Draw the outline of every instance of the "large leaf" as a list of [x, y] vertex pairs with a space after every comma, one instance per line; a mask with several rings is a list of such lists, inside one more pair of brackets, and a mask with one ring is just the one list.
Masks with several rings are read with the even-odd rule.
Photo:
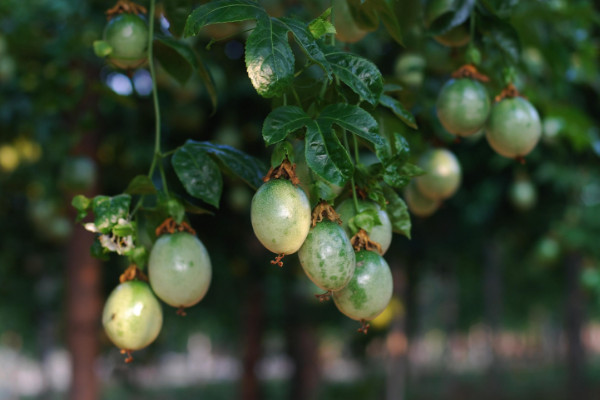
[[94, 214], [94, 224], [99, 233], [107, 234], [111, 232], [113, 227], [118, 224], [119, 219], [127, 219], [129, 212], [131, 196], [127, 194], [123, 194], [112, 197], [106, 196], [96, 196], [92, 202], [92, 210]]
[[245, 58], [248, 75], [254, 87], [261, 96], [268, 98], [282, 95], [292, 82], [294, 74], [294, 56], [288, 42], [287, 34], [288, 30], [283, 24], [277, 23], [272, 18], [261, 18], [257, 23], [256, 27], [249, 36], [246, 42], [246, 51]]
[[312, 121], [307, 126], [307, 131], [305, 139], [305, 155], [307, 163], [312, 170], [328, 182], [341, 186], [352, 176], [353, 170], [353, 165], [348, 153], [332, 130], [330, 125], [322, 126], [316, 121]]
[[383, 188], [384, 194], [388, 204], [386, 210], [390, 218], [392, 224], [392, 228], [395, 233], [398, 233], [403, 235], [410, 239], [411, 237], [411, 219], [407, 207], [405, 203], [392, 188], [385, 186]]
[[274, 19], [274, 23], [282, 24], [286, 29], [292, 33], [295, 39], [298, 44], [309, 58], [322, 67], [328, 77], [331, 77], [332, 71], [331, 67], [325, 57], [325, 55], [321, 49], [317, 44], [307, 25], [304, 23], [295, 19], [289, 18], [283, 18], [279, 19]]
[[382, 145], [383, 139], [377, 133], [378, 125], [374, 118], [365, 110], [357, 106], [344, 103], [338, 103], [327, 106], [318, 117], [319, 124], [323, 126], [329, 126], [335, 124], [351, 132], [376, 145]]
[[179, 179], [188, 193], [192, 196], [200, 199], [218, 208], [223, 185], [221, 174], [218, 166], [204, 150], [196, 146], [192, 146], [187, 143], [176, 151], [171, 160], [174, 169]]
[[389, 108], [394, 114], [408, 126], [414, 129], [418, 129], [415, 118], [410, 111], [406, 110], [402, 104], [397, 100], [385, 94], [380, 96], [379, 103], [383, 106]]
[[263, 183], [262, 178], [266, 173], [267, 169], [261, 161], [235, 148], [225, 145], [220, 145], [209, 142], [196, 142], [189, 139], [183, 147], [192, 147], [206, 151], [216, 157], [219, 161], [227, 170], [240, 178], [253, 188], [256, 189]]
[[263, 125], [262, 134], [266, 145], [269, 145], [277, 143], [283, 140], [291, 133], [306, 126], [311, 120], [309, 116], [299, 107], [295, 106], [283, 106], [275, 109], [265, 118]]
[[482, 18], [482, 21], [478, 25], [483, 34], [486, 45], [493, 46], [505, 56], [511, 64], [516, 64], [519, 62], [521, 50], [520, 40], [517, 32], [511, 24], [495, 17], [491, 17], [487, 18]]
[[465, 22], [470, 15], [476, 2], [475, 0], [455, 0], [449, 11], [443, 14], [432, 22], [429, 29], [432, 34], [437, 35], [445, 33], [457, 26]]
[[339, 51], [334, 49], [325, 56], [330, 63], [334, 73], [341, 81], [347, 85], [364, 100], [375, 106], [378, 102], [383, 90], [383, 81], [382, 76], [378, 68], [371, 61], [350, 53]]
[[393, 4], [395, 0], [371, 0], [372, 3], [374, 3], [378, 15], [390, 36], [400, 45], [404, 45], [403, 40], [403, 33], [397, 16]]
[[248, 0], [218, 0], [204, 4], [193, 11], [188, 17], [184, 31], [184, 36], [188, 36], [197, 35], [204, 26], [212, 24], [221, 23], [236, 22], [264, 17], [267, 15], [264, 9], [256, 2]]

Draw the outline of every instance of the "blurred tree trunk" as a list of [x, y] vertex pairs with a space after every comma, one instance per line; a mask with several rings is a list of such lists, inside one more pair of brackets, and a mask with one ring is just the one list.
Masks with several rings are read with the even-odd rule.
[[[76, 224], [66, 249], [67, 263], [67, 339], [72, 365], [71, 385], [69, 396], [70, 400], [95, 400], [99, 397], [98, 382], [95, 367], [99, 346], [98, 336], [100, 327], [102, 306], [101, 277], [101, 262], [90, 254], [90, 249], [95, 239], [93, 234], [85, 230], [81, 224]], [[89, 83], [82, 100], [70, 114], [65, 116], [71, 132], [78, 132], [81, 116], [91, 113], [99, 121], [97, 109], [98, 96]], [[98, 144], [98, 131], [88, 130], [72, 152], [77, 155], [83, 155], [95, 160]], [[88, 76], [87, 82], [97, 81], [98, 72], [95, 68], [88, 66], [80, 66]], [[91, 198], [98, 194], [98, 179], [83, 194]], [[65, 202], [70, 205], [74, 193], [65, 193]], [[69, 206], [71, 220], [75, 221], [76, 211]]]
[[387, 352], [389, 356], [386, 367], [386, 393], [385, 398], [388, 400], [401, 400], [405, 399], [407, 367], [407, 356], [408, 344], [406, 332], [406, 309], [405, 288], [407, 283], [405, 271], [397, 263], [393, 263], [392, 268], [394, 287], [394, 297], [402, 300], [403, 309], [394, 315], [386, 341]]
[[584, 317], [584, 297], [580, 282], [580, 278], [582, 265], [582, 258], [580, 254], [572, 253], [566, 257], [566, 288], [567, 292], [566, 305], [566, 314], [565, 318], [567, 345], [567, 368], [568, 372], [567, 381], [567, 398], [573, 400], [585, 399], [587, 392], [585, 384], [584, 370], [585, 366], [585, 357], [581, 334]]
[[256, 372], [256, 368], [261, 356], [262, 350], [262, 338], [264, 321], [263, 308], [263, 290], [257, 280], [254, 280], [251, 287], [248, 291], [246, 305], [246, 310], [244, 314], [243, 331], [243, 371], [241, 393], [242, 400], [257, 400], [261, 399], [260, 386]]
[[484, 308], [485, 322], [488, 328], [488, 344], [491, 353], [492, 359], [487, 371], [487, 384], [490, 390], [489, 393], [500, 395], [501, 386], [500, 381], [500, 373], [501, 367], [495, 344], [501, 321], [502, 309], [502, 264], [503, 256], [501, 248], [497, 240], [493, 239], [484, 246], [484, 269], [483, 274]]
[[94, 400], [98, 398], [98, 388], [95, 365], [99, 345], [98, 341], [99, 325], [101, 317], [100, 270], [100, 262], [91, 256], [89, 249], [95, 237], [78, 224], [74, 229], [67, 251], [67, 272], [68, 280], [67, 297], [68, 331], [67, 336], [72, 365], [72, 378], [70, 392], [70, 400]]

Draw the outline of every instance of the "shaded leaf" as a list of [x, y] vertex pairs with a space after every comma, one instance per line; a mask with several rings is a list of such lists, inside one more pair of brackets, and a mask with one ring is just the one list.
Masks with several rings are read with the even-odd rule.
[[349, 131], [374, 144], [379, 145], [383, 143], [383, 139], [377, 133], [378, 125], [374, 118], [365, 110], [357, 106], [344, 103], [338, 103], [327, 106], [318, 117], [319, 124], [323, 126], [329, 126], [335, 124]]
[[373, 1], [357, 0], [342, 0], [347, 2], [349, 11], [356, 26], [362, 30], [369, 31], [373, 31], [377, 29], [379, 25], [379, 19]]
[[184, 31], [184, 36], [188, 36], [197, 35], [203, 26], [219, 23], [236, 22], [264, 17], [267, 15], [264, 9], [256, 2], [248, 0], [217, 0], [202, 5], [193, 11], [188, 17]]
[[405, 203], [392, 188], [385, 186], [382, 188], [387, 202], [387, 206], [386, 210], [390, 218], [392, 225], [393, 232], [401, 234], [410, 239], [411, 237], [411, 228], [412, 226], [409, 212]]
[[414, 129], [418, 129], [415, 118], [411, 112], [405, 109], [403, 105], [399, 101], [395, 99], [390, 96], [383, 94], [379, 99], [379, 104], [389, 109], [400, 119], [408, 126]]
[[227, 170], [240, 178], [253, 188], [256, 189], [263, 184], [262, 177], [266, 174], [267, 169], [261, 161], [239, 150], [227, 145], [220, 145], [209, 142], [196, 142], [192, 140], [188, 140], [185, 145], [203, 150], [215, 156], [223, 165]]
[[249, 36], [246, 42], [246, 51], [245, 58], [248, 75], [254, 87], [261, 96], [268, 98], [282, 95], [292, 82], [294, 75], [294, 56], [288, 42], [287, 34], [288, 30], [285, 25], [278, 23], [268, 17], [258, 20], [256, 27]]
[[520, 40], [517, 32], [512, 25], [499, 19], [499, 18], [492, 17], [483, 19], [482, 23], [478, 24], [484, 36], [484, 42], [488, 45], [494, 46], [499, 51], [507, 58], [510, 63], [515, 64], [519, 62], [521, 50]]
[[293, 165], [294, 161], [294, 152], [292, 144], [288, 141], [284, 141], [277, 144], [273, 150], [271, 157], [271, 167], [275, 168], [281, 164], [287, 158]]
[[378, 68], [371, 61], [350, 53], [342, 52], [334, 49], [325, 55], [331, 65], [334, 74], [344, 83], [363, 99], [374, 106], [376, 105], [383, 91], [383, 78]]
[[186, 58], [174, 48], [160, 40], [154, 41], [154, 54], [161, 65], [169, 75], [171, 75], [179, 84], [184, 85], [189, 79], [194, 71], [194, 67], [190, 64]]
[[322, 67], [329, 79], [331, 77], [332, 71], [331, 67], [325, 57], [325, 55], [321, 49], [317, 44], [314, 38], [308, 29], [307, 25], [304, 23], [295, 19], [289, 18], [282, 18], [278, 19], [274, 19], [275, 23], [281, 23], [287, 30], [293, 34], [296, 42], [310, 59]]
[[311, 120], [307, 114], [299, 107], [295, 106], [281, 106], [272, 111], [266, 118], [263, 124], [262, 134], [266, 145], [270, 145], [282, 141], [291, 133], [306, 126]]
[[372, 0], [372, 4], [374, 2], [377, 13], [387, 31], [392, 38], [399, 44], [404, 46], [403, 39], [403, 33], [397, 16], [393, 4], [393, 0]]
[[475, 0], [455, 0], [449, 10], [433, 21], [432, 22], [429, 28], [430, 32], [435, 35], [443, 34], [465, 22], [470, 15], [476, 2]]
[[112, 197], [106, 196], [96, 196], [92, 201], [92, 208], [94, 215], [94, 224], [97, 230], [101, 233], [106, 234], [110, 233], [113, 227], [118, 224], [119, 219], [127, 219], [129, 212], [131, 196], [127, 194], [123, 194]]
[[125, 192], [126, 193], [134, 195], [140, 195], [155, 194], [157, 191], [151, 179], [146, 175], [138, 175], [131, 180]]
[[342, 187], [353, 173], [353, 165], [348, 153], [332, 130], [330, 126], [322, 127], [317, 121], [313, 121], [307, 125], [307, 133], [305, 139], [305, 155], [308, 166], [318, 175], [327, 181]]
[[218, 208], [223, 185], [220, 171], [217, 165], [208, 155], [203, 149], [190, 145], [189, 142], [177, 150], [173, 156], [171, 161], [174, 169], [179, 179], [188, 193], [192, 196], [200, 199]]

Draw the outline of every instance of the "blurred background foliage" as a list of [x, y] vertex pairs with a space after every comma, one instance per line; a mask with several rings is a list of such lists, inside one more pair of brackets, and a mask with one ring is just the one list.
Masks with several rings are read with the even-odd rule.
[[[424, 1], [410, 0], [393, 2], [406, 39], [403, 49], [381, 27], [343, 46], [376, 62], [388, 82], [402, 84], [401, 100], [416, 115], [419, 131], [409, 130], [391, 114], [379, 114], [381, 129], [400, 132], [409, 142], [415, 159], [432, 144], [447, 146], [458, 156], [464, 170], [461, 190], [430, 218], [413, 218], [412, 241], [395, 235], [388, 259], [396, 278], [396, 298], [366, 338], [355, 333], [355, 324], [336, 311], [332, 304], [319, 304], [293, 256], [282, 270], [269, 264], [270, 257], [253, 236], [249, 221], [251, 190], [238, 180], [227, 178], [221, 205], [214, 215], [192, 216], [191, 222], [211, 253], [215, 273], [208, 296], [183, 319], [165, 309], [165, 324], [157, 342], [139, 354], [134, 365], [126, 366], [98, 327], [94, 334], [102, 344], [97, 366], [103, 398], [241, 398], [255, 379], [263, 398], [398, 398], [476, 398], [487, 393], [489, 381], [498, 386], [497, 398], [593, 398], [600, 396], [598, 376], [600, 345], [600, 113], [600, 14], [594, 1], [479, 1], [478, 7], [495, 4], [501, 26], [478, 19], [477, 44], [483, 56], [481, 70], [493, 79], [488, 88], [491, 96], [503, 88], [505, 67], [513, 67], [517, 87], [537, 108], [543, 120], [543, 139], [523, 165], [494, 154], [483, 137], [455, 142], [435, 118], [435, 99], [450, 73], [465, 62], [465, 48], [448, 48], [436, 42], [424, 24]], [[70, 198], [80, 192], [119, 194], [133, 177], [146, 172], [153, 153], [153, 113], [148, 74], [144, 68], [128, 75], [108, 66], [93, 54], [92, 42], [102, 37], [108, 1], [4, 0], [0, 4], [0, 226], [0, 356], [12, 364], [0, 367], [0, 398], [63, 398], [69, 381], [23, 362], [50, 364], [67, 344], [66, 294], [68, 278], [64, 258], [75, 233]], [[161, 68], [158, 79], [165, 151], [179, 146], [189, 138], [231, 145], [267, 161], [270, 157], [259, 132], [271, 105], [255, 93], [245, 71], [243, 45], [248, 27], [242, 24], [211, 25], [200, 37], [189, 39], [210, 71], [217, 87], [218, 107], [213, 115], [210, 96], [198, 75], [181, 85]], [[263, 4], [272, 15], [297, 15], [308, 20], [321, 14], [330, 2], [263, 0]], [[114, 257], [101, 265], [102, 297], [115, 287], [125, 262]], [[179, 0], [161, 4], [174, 33], [196, 2]], [[8, 377], [28, 368], [41, 372], [41, 383], [31, 379], [20, 386]], [[205, 378], [192, 380], [185, 377], [209, 359]], [[587, 397], [573, 390], [573, 380], [585, 388]], [[244, 372], [247, 360], [254, 360], [254, 372]], [[520, 40], [496, 44], [515, 33]], [[160, 28], [166, 33], [170, 26], [164, 18]], [[175, 362], [185, 354], [188, 364]], [[206, 49], [212, 38], [221, 38]]]

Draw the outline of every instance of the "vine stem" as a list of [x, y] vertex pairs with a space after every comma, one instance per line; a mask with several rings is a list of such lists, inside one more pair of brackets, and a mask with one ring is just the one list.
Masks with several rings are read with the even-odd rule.
[[[355, 208], [356, 213], [360, 213], [359, 207], [358, 200], [356, 192], [356, 186], [354, 177], [354, 173], [351, 177], [351, 181], [353, 200]], [[343, 132], [343, 136], [344, 144], [346, 148], [346, 149], [350, 154], [350, 149], [347, 137], [347, 134], [345, 130]], [[358, 154], [356, 150], [357, 148], [356, 143], [356, 139], [353, 134], [353, 136], [355, 143], [355, 151], [356, 161], [358, 164]]]
[[168, 192], [167, 183], [162, 164], [162, 159], [160, 143], [161, 141], [161, 127], [160, 108], [157, 89], [156, 78], [156, 74], [153, 59], [153, 42], [155, 18], [155, 0], [150, 0], [149, 15], [148, 52], [148, 60], [150, 73], [152, 81], [152, 94], [155, 118], [155, 141], [154, 154], [148, 175], [151, 180], [157, 164], [159, 162], [159, 169], [161, 174], [161, 178], [164, 189], [168, 196]]

